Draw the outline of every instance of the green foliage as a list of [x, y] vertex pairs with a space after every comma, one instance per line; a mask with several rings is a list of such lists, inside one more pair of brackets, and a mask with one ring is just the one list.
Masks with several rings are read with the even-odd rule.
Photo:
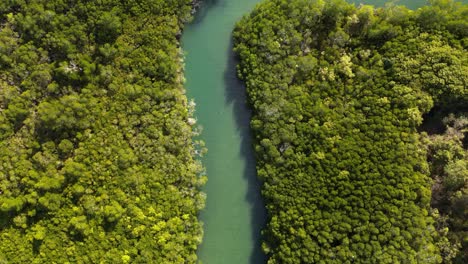
[[[430, 163], [431, 176], [434, 180], [432, 206], [437, 209], [438, 214], [437, 223], [438, 229], [444, 232], [450, 242], [452, 248], [444, 247], [442, 253], [446, 255], [452, 254], [454, 258], [453, 263], [465, 263], [468, 258], [468, 245], [466, 238], [468, 235], [468, 224], [466, 220], [468, 216], [468, 150], [463, 148], [463, 141], [468, 130], [468, 119], [463, 116], [456, 116], [452, 114], [443, 119], [446, 129], [444, 133], [439, 135], [433, 135], [424, 137], [428, 150], [428, 159]], [[453, 249], [459, 249], [459, 252], [454, 251]]]
[[198, 144], [192, 141], [191, 114], [181, 81], [182, 66], [177, 38], [182, 26], [190, 17], [191, 0], [162, 1], [144, 0], [113, 1], [12, 0], [0, 2], [0, 262], [13, 263], [197, 263], [196, 250], [201, 241], [202, 231], [197, 215], [204, 204], [204, 195], [198, 190], [206, 179], [199, 177], [201, 166], [194, 158]]
[[[264, 181], [263, 192], [270, 218], [265, 233], [266, 240], [263, 247], [269, 258], [269, 263], [437, 263], [450, 260], [456, 253], [456, 245], [451, 253], [444, 249], [452, 247], [441, 230], [435, 228], [435, 221], [430, 207], [431, 187], [425, 149], [416, 130], [423, 120], [422, 114], [428, 112], [433, 106], [451, 103], [466, 104], [467, 89], [466, 22], [467, 6], [449, 1], [436, 1], [431, 5], [415, 11], [398, 6], [375, 9], [368, 5], [355, 6], [339, 0], [330, 1], [294, 0], [270, 0], [259, 5], [251, 14], [240, 21], [234, 31], [235, 49], [240, 58], [239, 75], [245, 81], [250, 102], [254, 111], [251, 124], [255, 134], [258, 176]], [[443, 168], [452, 175], [463, 173], [465, 162], [457, 162]], [[454, 189], [462, 184], [457, 175], [446, 182]]]

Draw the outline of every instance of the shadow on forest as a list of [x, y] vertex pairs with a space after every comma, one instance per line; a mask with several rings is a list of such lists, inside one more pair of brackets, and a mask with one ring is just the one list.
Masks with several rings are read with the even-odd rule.
[[251, 207], [252, 242], [254, 240], [254, 248], [251, 254], [249, 264], [266, 263], [266, 258], [261, 249], [261, 244], [262, 240], [261, 233], [261, 229], [265, 226], [267, 214], [261, 194], [261, 184], [256, 173], [256, 162], [253, 147], [253, 136], [250, 127], [250, 122], [251, 112], [247, 104], [245, 87], [242, 81], [238, 79], [236, 70], [237, 58], [233, 50], [233, 44], [231, 39], [228, 51], [228, 62], [226, 70], [224, 74], [224, 80], [226, 89], [225, 94], [226, 103], [233, 105], [234, 116], [238, 132], [241, 138], [240, 154], [245, 161], [246, 166], [243, 174], [248, 183], [248, 189], [246, 199]]
[[[439, 105], [434, 106], [428, 113], [423, 114], [423, 122], [418, 128], [418, 133], [425, 132], [429, 134], [429, 135], [433, 135], [437, 134], [439, 135], [444, 134], [446, 130], [446, 126], [442, 120], [450, 114], [459, 114], [468, 112], [468, 107], [463, 100], [455, 100], [457, 99], [446, 102], [444, 105], [446, 105], [443, 107]], [[466, 146], [468, 143], [465, 143], [467, 140], [465, 136], [464, 146]]]

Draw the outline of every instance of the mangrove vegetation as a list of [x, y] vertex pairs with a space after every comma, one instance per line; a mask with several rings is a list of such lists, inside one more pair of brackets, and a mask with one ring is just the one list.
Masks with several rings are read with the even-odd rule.
[[192, 3], [188, 0], [161, 1], [157, 0], [88, 1], [82, 0], [0, 0], [0, 263], [197, 263], [196, 250], [201, 241], [202, 231], [197, 215], [204, 203], [204, 196], [199, 190], [205, 179], [198, 176], [202, 170], [195, 157], [198, 149], [192, 140], [191, 111], [182, 86], [183, 65], [178, 40], [182, 27], [190, 18]]
[[[449, 0], [432, 1], [429, 5], [414, 11], [401, 6], [391, 5], [381, 8], [365, 5], [356, 6], [341, 0], [270, 0], [264, 2], [237, 24], [234, 32], [235, 50], [241, 58], [237, 73], [245, 82], [250, 104], [255, 112], [250, 123], [254, 131], [258, 175], [264, 183], [262, 192], [269, 215], [263, 248], [269, 257], [268, 263], [408, 263], [466, 263], [467, 242], [468, 167], [465, 140], [467, 122], [462, 110], [468, 105], [468, 54], [468, 6]], [[445, 122], [441, 134], [430, 133], [430, 125], [425, 124], [429, 131], [421, 132], [423, 121], [431, 109], [441, 115]]]

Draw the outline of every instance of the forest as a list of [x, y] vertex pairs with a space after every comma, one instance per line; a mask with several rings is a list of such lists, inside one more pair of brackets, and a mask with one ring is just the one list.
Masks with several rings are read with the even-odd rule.
[[234, 48], [239, 57], [238, 74], [245, 83], [253, 114], [251, 125], [254, 132], [258, 175], [263, 182], [262, 192], [268, 212], [268, 222], [264, 232], [263, 250], [269, 257], [268, 263], [468, 263], [468, 154], [467, 150], [468, 114], [468, 5], [449, 0], [434, 0], [428, 5], [414, 11], [391, 3], [380, 9], [367, 5], [349, 4], [342, 0], [269, 0], [261, 3], [238, 23], [234, 31]]
[[190, 122], [193, 112], [183, 87], [183, 57], [178, 42], [183, 24], [191, 19], [192, 2], [188, 0], [104, 0], [96, 1], [74, 0], [0, 0], [0, 263], [197, 263], [196, 250], [202, 239], [201, 223], [197, 219], [199, 210], [204, 206], [205, 196], [200, 190], [206, 179], [201, 176], [203, 170], [197, 158], [199, 147], [191, 138], [195, 132]]

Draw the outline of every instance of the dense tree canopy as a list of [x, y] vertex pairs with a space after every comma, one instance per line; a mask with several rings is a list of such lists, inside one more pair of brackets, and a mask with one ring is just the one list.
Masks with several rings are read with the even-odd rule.
[[196, 146], [192, 142], [192, 129], [188, 121], [191, 115], [182, 84], [182, 63], [177, 39], [183, 23], [189, 19], [192, 1], [186, 0], [108, 0], [96, 1], [74, 0], [8, 0], [0, 2], [0, 263], [196, 263], [196, 246], [201, 242], [202, 230], [196, 214], [203, 207], [204, 197], [198, 190], [205, 179], [198, 177], [202, 167], [195, 161]]
[[[269, 0], [259, 5], [251, 14], [240, 21], [234, 32], [235, 50], [240, 56], [239, 75], [245, 81], [250, 102], [254, 111], [251, 125], [255, 133], [258, 175], [264, 182], [263, 192], [270, 218], [265, 231], [264, 251], [269, 255], [269, 263], [438, 263], [450, 260], [456, 253], [456, 248], [450, 245], [443, 231], [436, 228], [435, 222], [439, 216], [431, 208], [431, 168], [426, 161], [427, 149], [416, 130], [423, 120], [422, 114], [427, 112], [435, 105], [467, 105], [468, 56], [466, 52], [468, 36], [467, 6], [447, 0], [435, 1], [430, 5], [412, 12], [404, 7], [391, 5], [379, 9], [366, 5], [355, 6], [340, 0], [325, 1], [319, 0]], [[466, 168], [463, 162], [455, 160], [444, 167], [447, 174], [460, 172]], [[457, 176], [454, 184], [459, 188], [464, 182]]]

